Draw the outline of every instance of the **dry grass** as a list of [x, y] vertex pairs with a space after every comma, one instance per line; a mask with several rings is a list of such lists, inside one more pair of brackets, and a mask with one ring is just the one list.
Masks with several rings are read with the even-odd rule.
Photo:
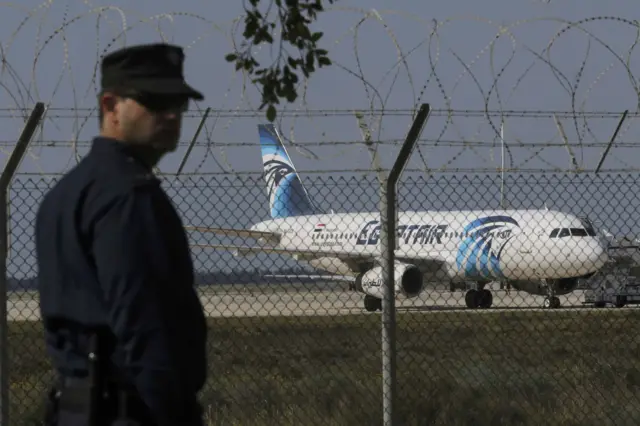
[[[398, 313], [398, 395], [397, 418], [400, 425], [640, 425], [640, 352], [638, 344], [639, 311], [633, 309], [560, 312], [456, 313]], [[202, 397], [210, 425], [381, 425], [381, 390], [380, 317], [376, 315], [328, 317], [223, 318], [210, 320], [210, 379]], [[12, 366], [11, 425], [37, 425], [45, 386], [51, 375], [49, 364], [43, 356], [41, 330], [37, 323], [13, 323], [10, 332]]]

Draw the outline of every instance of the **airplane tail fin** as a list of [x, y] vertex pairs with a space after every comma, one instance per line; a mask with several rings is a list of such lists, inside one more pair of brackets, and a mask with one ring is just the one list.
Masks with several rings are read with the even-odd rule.
[[295, 168], [283, 144], [280, 136], [274, 124], [259, 124], [258, 128], [262, 157], [264, 173], [269, 200], [270, 213], [272, 218], [282, 218], [315, 213], [315, 208], [306, 190], [303, 185]]

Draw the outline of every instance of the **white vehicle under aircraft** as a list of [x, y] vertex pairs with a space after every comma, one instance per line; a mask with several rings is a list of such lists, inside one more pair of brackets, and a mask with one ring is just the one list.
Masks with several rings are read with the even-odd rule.
[[[546, 210], [479, 210], [398, 212], [396, 228], [398, 245], [395, 251], [394, 282], [395, 295], [410, 298], [418, 296], [428, 282], [457, 283], [475, 281], [478, 288], [467, 291], [465, 299], [468, 308], [489, 308], [492, 304], [492, 293], [484, 288], [487, 283], [498, 280], [510, 283], [511, 287], [535, 295], [545, 295], [543, 307], [560, 308], [558, 296], [570, 293], [577, 288], [579, 279], [591, 277], [608, 261], [606, 248], [588, 219], [561, 212]], [[271, 219], [255, 224], [250, 229], [194, 228], [200, 230], [232, 236], [254, 238], [258, 244], [251, 246], [205, 245], [216, 249], [233, 250], [236, 254], [263, 253], [282, 253], [308, 263], [317, 269], [350, 277], [355, 281], [355, 288], [364, 295], [364, 305], [367, 311], [381, 310], [383, 272], [377, 261], [380, 255], [379, 237], [380, 229], [380, 216], [378, 212], [352, 213], [322, 213], [315, 208], [297, 173], [274, 125], [267, 124], [258, 126]]]

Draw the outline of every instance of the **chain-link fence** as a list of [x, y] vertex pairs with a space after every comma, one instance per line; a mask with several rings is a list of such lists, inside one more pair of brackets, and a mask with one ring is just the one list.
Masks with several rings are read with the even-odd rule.
[[[213, 103], [203, 114], [203, 104], [184, 114], [177, 155], [161, 168], [178, 172], [179, 177], [163, 175], [164, 185], [189, 229], [198, 288], [209, 322], [209, 379], [201, 397], [210, 424], [377, 425], [383, 420], [384, 326], [394, 324], [396, 424], [461, 425], [600, 425], [639, 424], [635, 301], [640, 300], [637, 213], [638, 209], [637, 108], [619, 112], [638, 103], [634, 63], [639, 22], [628, 19], [631, 2], [617, 5], [618, 17], [584, 5], [576, 15], [553, 2], [521, 2], [515, 21], [505, 4], [483, 5], [484, 16], [458, 16], [458, 8], [406, 2], [401, 11], [337, 6], [322, 13], [328, 21], [324, 36], [334, 64], [300, 86], [297, 98], [278, 109], [278, 126], [300, 165], [323, 173], [302, 172], [306, 192], [298, 192], [287, 164], [270, 163], [266, 176], [249, 174], [259, 168], [254, 124], [265, 119], [246, 72], [217, 62], [237, 48], [243, 18], [189, 1], [176, 10], [119, 8], [115, 5], [48, 0], [39, 7], [7, 12], [1, 79], [7, 103], [0, 106], [0, 155], [16, 154], [16, 137], [34, 99], [46, 99], [47, 108], [8, 197], [10, 241], [0, 229], [0, 265], [7, 277], [0, 277], [0, 317], [9, 323], [0, 322], [0, 426], [40, 424], [43, 398], [54, 375], [44, 351], [37, 296], [32, 224], [41, 199], [58, 174], [73, 166], [88, 150], [96, 131], [95, 86], [100, 55], [137, 38], [173, 38], [197, 58], [186, 71]], [[399, 183], [394, 277], [396, 321], [381, 314], [383, 273], [377, 254], [385, 238], [379, 214], [381, 188], [372, 168], [388, 169], [418, 104], [427, 101], [434, 106], [427, 131]], [[7, 420], [7, 388], [10, 396], [11, 422]]]
[[[511, 210], [501, 213], [500, 175], [481, 175], [424, 177], [410, 174], [400, 179], [398, 188], [397, 291], [397, 424], [455, 425], [460, 424], [638, 424], [640, 371], [635, 331], [639, 316], [631, 304], [640, 299], [635, 290], [636, 281], [611, 279], [616, 263], [633, 264], [633, 240], [625, 250], [609, 236], [637, 236], [640, 184], [637, 175], [621, 174], [525, 175], [505, 177], [505, 199]], [[273, 216], [286, 216], [287, 197], [280, 206], [268, 196], [267, 183], [262, 175], [164, 177], [164, 185], [188, 227], [200, 296], [209, 318], [209, 380], [201, 396], [211, 424], [380, 424], [382, 415], [380, 315], [375, 306], [379, 277], [370, 254], [375, 246], [380, 187], [374, 176], [304, 176], [305, 197], [295, 202], [313, 201], [314, 212], [334, 213], [327, 216], [292, 217], [289, 232], [284, 218], [274, 230], [269, 223]], [[17, 175], [11, 189], [9, 277], [10, 406], [13, 425], [36, 424], [43, 397], [53, 375], [44, 352], [34, 285], [37, 276], [33, 248], [33, 221], [40, 199], [56, 179]], [[273, 235], [231, 236], [210, 232], [212, 228], [256, 229]], [[595, 309], [593, 297], [605, 302], [612, 308]], [[602, 251], [608, 252], [610, 259], [603, 265]], [[530, 278], [535, 269], [541, 279]], [[458, 215], [445, 211], [463, 209]], [[586, 277], [600, 267], [602, 272]]]

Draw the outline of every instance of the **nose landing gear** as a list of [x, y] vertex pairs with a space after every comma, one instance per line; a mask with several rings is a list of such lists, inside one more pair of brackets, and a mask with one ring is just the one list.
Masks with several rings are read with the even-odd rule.
[[546, 288], [547, 294], [543, 301], [543, 308], [548, 309], [556, 309], [562, 307], [559, 299], [556, 295], [556, 286], [557, 282], [554, 280], [543, 280], [543, 284]]
[[561, 304], [559, 298], [555, 296], [550, 296], [545, 298], [543, 302], [543, 308], [548, 309], [556, 309], [561, 307]]

